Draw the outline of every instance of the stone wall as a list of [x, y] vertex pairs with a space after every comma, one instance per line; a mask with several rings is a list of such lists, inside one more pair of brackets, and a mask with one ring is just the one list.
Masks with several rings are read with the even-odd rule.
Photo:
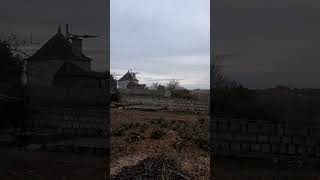
[[184, 99], [178, 99], [161, 97], [143, 96], [124, 96], [122, 95], [120, 99], [120, 103], [127, 105], [139, 105], [137, 104], [145, 105], [158, 106], [166, 108], [170, 111], [186, 112], [197, 113], [209, 114], [209, 102]]
[[211, 134], [213, 141], [213, 153], [217, 155], [227, 155], [250, 156], [264, 157], [270, 155], [285, 155], [283, 156], [298, 155], [312, 157], [319, 157], [320, 150], [320, 146], [318, 145], [320, 137], [320, 127], [314, 126], [305, 126], [270, 123], [259, 121], [251, 121], [240, 119], [232, 119], [228, 120], [222, 119], [215, 119], [212, 123], [212, 130]]
[[163, 90], [164, 91], [158, 90], [142, 89], [119, 89], [120, 94], [124, 96], [145, 96], [160, 97], [164, 97], [164, 95], [165, 91]]

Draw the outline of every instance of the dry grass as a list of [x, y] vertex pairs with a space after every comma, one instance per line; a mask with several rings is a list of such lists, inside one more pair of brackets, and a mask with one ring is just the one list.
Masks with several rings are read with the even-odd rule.
[[[164, 154], [173, 155], [177, 166], [172, 170], [164, 163], [157, 171], [161, 175], [159, 178], [165, 179], [174, 175], [183, 179], [193, 177], [197, 177], [197, 179], [208, 179], [209, 175], [209, 154], [208, 150], [209, 144], [209, 135], [208, 128], [209, 116], [204, 116], [191, 114], [167, 112], [163, 111], [155, 112], [147, 112], [128, 110], [111, 109], [111, 129], [112, 133], [111, 144], [111, 167], [116, 165], [121, 167], [118, 162], [120, 158], [141, 156], [141, 154], [149, 160]], [[140, 160], [137, 164], [131, 164], [132, 168], [145, 161]], [[123, 168], [130, 166], [128, 163], [124, 163]]]

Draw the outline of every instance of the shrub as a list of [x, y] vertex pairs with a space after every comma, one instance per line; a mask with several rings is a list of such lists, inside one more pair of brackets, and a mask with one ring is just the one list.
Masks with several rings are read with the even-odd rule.
[[126, 140], [130, 142], [135, 142], [144, 138], [140, 133], [136, 132], [131, 132], [128, 136]]
[[113, 129], [112, 130], [112, 135], [117, 136], [123, 136], [127, 130], [130, 130], [128, 129], [132, 128], [132, 124], [122, 123], [120, 126]]
[[152, 131], [150, 135], [151, 139], [160, 139], [165, 135], [167, 134], [163, 131], [164, 130], [159, 129], [157, 130]]
[[195, 144], [200, 148], [204, 150], [208, 151], [210, 146], [209, 131], [209, 124], [208, 120], [204, 119], [199, 119], [199, 121], [198, 122], [190, 123], [182, 123], [176, 124], [177, 126], [176, 130], [178, 131], [179, 136], [181, 139], [178, 145], [180, 150], [182, 147], [180, 146], [186, 146], [190, 144]]
[[162, 128], [166, 128], [169, 127], [169, 123], [167, 119], [166, 121], [165, 119], [161, 117], [162, 118], [155, 119], [151, 121], [151, 123], [157, 125]]

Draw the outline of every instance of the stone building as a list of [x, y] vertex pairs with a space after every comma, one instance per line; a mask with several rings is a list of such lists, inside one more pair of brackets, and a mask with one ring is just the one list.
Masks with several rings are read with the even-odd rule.
[[102, 73], [95, 72], [91, 70], [91, 63], [92, 59], [83, 54], [82, 49], [82, 39], [77, 37], [68, 38], [62, 34], [60, 27], [59, 26], [58, 32], [49, 40], [33, 55], [27, 59], [27, 72], [28, 70], [27, 76], [28, 78], [27, 82], [29, 86], [48, 86], [57, 85], [78, 86], [82, 84], [81, 86], [86, 87], [90, 85], [90, 87], [104, 87], [107, 79], [107, 75]]
[[82, 88], [102, 88], [107, 90], [107, 84], [108, 82], [106, 78], [107, 74], [91, 71], [87, 71], [74, 64], [66, 61], [56, 73], [54, 76], [53, 83], [54, 86], [63, 87], [70, 87], [77, 88], [75, 87]]
[[123, 77], [118, 80], [118, 88], [121, 89], [145, 89], [146, 87], [146, 85], [144, 84], [139, 84], [139, 80], [136, 77], [136, 73], [129, 71], [123, 76]]
[[32, 56], [27, 61], [27, 77], [28, 117], [26, 124], [27, 128], [33, 130], [55, 130], [59, 132], [70, 134], [94, 136], [104, 136], [108, 122], [107, 116], [109, 99], [108, 94], [110, 74], [97, 72], [91, 70], [91, 63], [92, 59], [83, 54], [82, 49], [82, 42], [81, 38], [64, 36], [59, 28], [57, 33], [49, 40]]

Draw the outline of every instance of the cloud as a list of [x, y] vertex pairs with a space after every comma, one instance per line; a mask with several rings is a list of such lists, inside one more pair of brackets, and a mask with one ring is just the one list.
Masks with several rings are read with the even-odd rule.
[[[175, 78], [184, 79], [180, 82], [187, 87], [196, 86], [203, 88], [209, 88], [209, 65], [210, 61], [209, 56], [210, 48], [209, 0], [192, 1], [194, 0], [179, 0], [173, 1], [169, 0], [157, 1], [153, 1], [143, 0], [139, 1], [123, 0], [119, 1], [113, 0], [111, 2], [111, 71], [116, 71], [113, 67], [124, 69], [132, 69], [141, 72], [141, 78], [153, 79], [156, 81], [160, 77], [160, 79], [170, 79]], [[200, 76], [205, 80], [197, 78], [190, 78]]]

